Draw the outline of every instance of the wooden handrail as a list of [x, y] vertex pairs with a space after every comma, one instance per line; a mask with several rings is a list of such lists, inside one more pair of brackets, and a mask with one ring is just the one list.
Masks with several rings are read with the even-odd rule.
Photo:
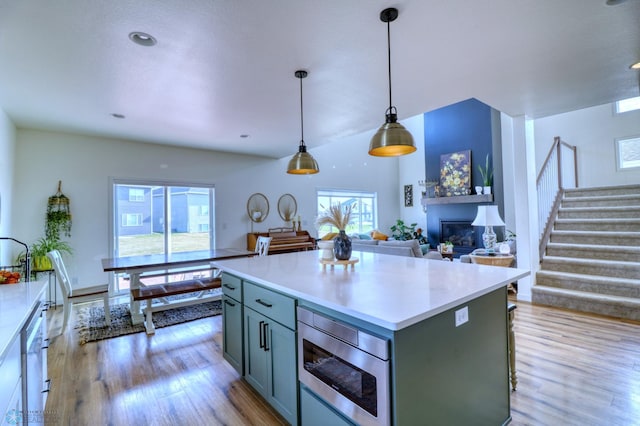
[[540, 233], [539, 246], [540, 260], [543, 256], [551, 234], [553, 223], [559, 209], [562, 198], [565, 190], [564, 181], [562, 155], [563, 148], [571, 150], [573, 159], [573, 177], [574, 187], [578, 188], [577, 159], [577, 148], [574, 146], [562, 141], [560, 137], [556, 136], [537, 177], [536, 184], [538, 199], [538, 220]]

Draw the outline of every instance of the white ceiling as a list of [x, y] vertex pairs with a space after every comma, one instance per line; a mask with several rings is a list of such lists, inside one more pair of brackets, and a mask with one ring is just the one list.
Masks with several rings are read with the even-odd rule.
[[[0, 0], [0, 106], [18, 127], [48, 129], [281, 158], [294, 154], [300, 139], [300, 91], [293, 71], [305, 68], [310, 74], [304, 81], [304, 142], [311, 148], [381, 126], [388, 103], [386, 24], [379, 20], [379, 12], [387, 7], [399, 8], [399, 18], [391, 24], [393, 98], [400, 120], [472, 97], [512, 116], [541, 117], [638, 96], [639, 76], [629, 65], [640, 60], [640, 0], [629, 0], [608, 7], [603, 0], [384, 0], [57, 0]], [[151, 34], [159, 40], [155, 47], [140, 47], [127, 38], [133, 30]], [[125, 114], [125, 119], [112, 118], [111, 113]]]

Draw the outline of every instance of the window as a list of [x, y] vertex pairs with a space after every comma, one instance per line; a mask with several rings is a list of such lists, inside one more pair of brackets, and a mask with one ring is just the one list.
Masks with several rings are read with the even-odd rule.
[[631, 111], [638, 110], [640, 109], [640, 97], [635, 97], [627, 99], [618, 101], [615, 104], [615, 112], [618, 114]]
[[[354, 191], [342, 190], [317, 190], [317, 209], [318, 213], [325, 211], [332, 205], [339, 203], [343, 206], [352, 205], [351, 223], [346, 230], [347, 234], [360, 233], [368, 233], [377, 228], [377, 194], [373, 192]], [[325, 226], [319, 230], [319, 238], [331, 232], [338, 231]]]
[[134, 202], [144, 202], [145, 198], [143, 197], [145, 196], [144, 189], [140, 188], [129, 188], [129, 201]]
[[[112, 194], [113, 206], [111, 219], [112, 227], [113, 245], [111, 249], [112, 257], [173, 253], [202, 250], [211, 250], [214, 246], [213, 224], [214, 186], [175, 184], [119, 180], [112, 180]], [[115, 291], [123, 291], [129, 288], [127, 277], [115, 275]]]
[[142, 215], [137, 213], [133, 214], [129, 213], [126, 213], [122, 215], [122, 227], [142, 226]]
[[618, 170], [623, 170], [627, 169], [640, 168], [640, 137], [633, 138], [617, 139], [616, 141], [616, 146], [617, 166]]

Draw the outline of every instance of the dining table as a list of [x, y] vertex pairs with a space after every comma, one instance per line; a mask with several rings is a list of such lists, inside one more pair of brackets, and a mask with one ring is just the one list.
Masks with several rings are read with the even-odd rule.
[[[138, 300], [134, 300], [134, 294], [144, 285], [140, 280], [146, 277], [167, 275], [183, 272], [210, 270], [213, 277], [221, 273], [211, 262], [219, 260], [255, 256], [256, 252], [234, 248], [215, 248], [217, 249], [158, 254], [154, 254], [107, 258], [101, 259], [104, 272], [128, 274], [130, 282], [130, 308], [132, 325], [144, 323], [144, 317]], [[171, 308], [172, 302], [163, 299], [164, 309]], [[179, 305], [184, 306], [183, 302], [175, 303], [176, 307]], [[170, 282], [164, 284], [171, 286]]]

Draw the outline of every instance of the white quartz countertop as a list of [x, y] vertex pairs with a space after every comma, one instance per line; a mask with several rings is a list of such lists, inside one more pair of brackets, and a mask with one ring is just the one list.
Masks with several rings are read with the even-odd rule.
[[28, 319], [29, 315], [40, 300], [45, 288], [48, 283], [46, 280], [38, 281], [24, 282], [16, 284], [6, 284], [0, 285], [0, 359], [4, 358], [10, 344], [19, 333]]
[[332, 269], [328, 265], [325, 272], [320, 262], [320, 251], [300, 252], [249, 258], [232, 259], [212, 262], [224, 271], [289, 295], [335, 310], [390, 330], [400, 330], [497, 289], [528, 275], [530, 271], [522, 269], [500, 267], [353, 251], [352, 258], [359, 258], [354, 269], [337, 266]]

